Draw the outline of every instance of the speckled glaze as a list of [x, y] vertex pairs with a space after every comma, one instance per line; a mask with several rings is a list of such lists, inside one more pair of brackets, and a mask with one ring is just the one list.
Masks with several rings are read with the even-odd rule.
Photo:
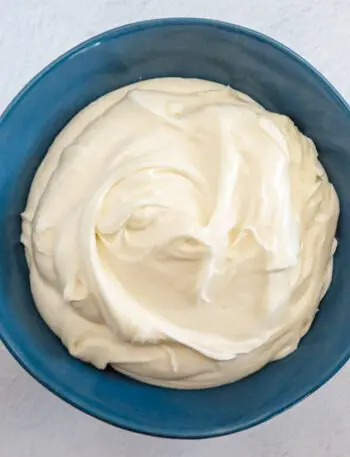
[[[313, 391], [328, 379], [349, 358], [350, 348], [347, 327], [350, 311], [347, 302], [348, 292], [346, 274], [349, 263], [350, 239], [344, 228], [350, 216], [347, 175], [350, 165], [350, 114], [347, 105], [326, 81], [300, 58], [276, 42], [249, 30], [219, 22], [190, 19], [142, 22], [108, 32], [75, 48], [45, 70], [26, 87], [0, 119], [0, 150], [2, 154], [0, 173], [0, 217], [3, 233], [0, 243], [1, 256], [0, 271], [0, 331], [3, 341], [24, 367], [43, 384], [58, 395], [88, 413], [119, 426], [154, 435], [189, 438], [214, 436], [240, 430], [256, 424], [282, 411]], [[152, 387], [126, 378], [111, 371], [101, 372], [70, 357], [56, 337], [50, 332], [37, 313], [31, 297], [23, 252], [19, 242], [20, 217], [34, 173], [54, 136], [77, 111], [102, 94], [135, 81], [160, 76], [198, 77], [217, 81], [247, 93], [268, 109], [289, 115], [304, 133], [314, 139], [320, 153], [320, 158], [337, 190], [341, 204], [341, 217], [338, 233], [339, 247], [336, 255], [333, 284], [322, 304], [314, 325], [302, 342], [297, 352], [282, 361], [270, 365], [260, 372], [239, 382], [211, 390], [181, 391]]]

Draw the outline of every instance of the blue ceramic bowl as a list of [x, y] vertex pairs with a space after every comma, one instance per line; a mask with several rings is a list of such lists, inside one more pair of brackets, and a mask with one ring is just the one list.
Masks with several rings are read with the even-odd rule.
[[[350, 261], [350, 109], [333, 87], [314, 69], [301, 58], [282, 45], [260, 34], [235, 25], [200, 19], [170, 19], [137, 23], [106, 32], [74, 48], [41, 72], [15, 99], [0, 119], [0, 221], [1, 225], [0, 250], [0, 332], [3, 342], [26, 370], [55, 394], [89, 414], [124, 428], [159, 436], [193, 438], [209, 437], [238, 431], [259, 423], [295, 404], [327, 381], [348, 359], [350, 352], [349, 326], [350, 322], [350, 282], [347, 277]], [[48, 147], [56, 135], [75, 114], [93, 100], [107, 92], [141, 79], [166, 76], [197, 77], [220, 82], [247, 93], [268, 109], [289, 115], [304, 133], [314, 139], [320, 154], [320, 158], [337, 190], [341, 203], [341, 215], [338, 233], [339, 246], [336, 256], [333, 282], [311, 329], [295, 353], [238, 382], [218, 388], [196, 391], [182, 391], [155, 387], [137, 382], [112, 371], [100, 371], [71, 357], [61, 343], [41, 319], [32, 300], [23, 249], [20, 243], [20, 213], [24, 208], [32, 178]]]

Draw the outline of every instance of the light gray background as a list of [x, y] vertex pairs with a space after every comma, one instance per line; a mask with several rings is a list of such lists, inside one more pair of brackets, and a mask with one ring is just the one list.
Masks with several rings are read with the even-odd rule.
[[[55, 397], [27, 375], [0, 344], [0, 457], [218, 457], [350, 457], [350, 363], [322, 389], [291, 410], [261, 426], [232, 436], [196, 442], [150, 438], [114, 428], [85, 415]], [[350, 101], [350, 58], [349, 54], [350, 30], [350, 0], [0, 0], [0, 111], [2, 111], [19, 89], [46, 64], [78, 42], [104, 30], [129, 22], [149, 18], [171, 16], [192, 16], [216, 18], [244, 25], [261, 31], [285, 43], [305, 57], [326, 75], [345, 97]]]

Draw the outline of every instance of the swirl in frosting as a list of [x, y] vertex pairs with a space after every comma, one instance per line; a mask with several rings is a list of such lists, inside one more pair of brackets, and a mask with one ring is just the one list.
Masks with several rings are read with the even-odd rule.
[[128, 375], [149, 383], [182, 388], [207, 387], [231, 382], [259, 369], [267, 363], [290, 354], [310, 327], [320, 302], [330, 283], [339, 206], [336, 194], [317, 158], [317, 151], [312, 141], [301, 133], [289, 118], [267, 111], [246, 95], [216, 83], [193, 79], [165, 78], [140, 82], [105, 95], [80, 112], [57, 137], [43, 161], [34, 179], [23, 218], [22, 237], [30, 270], [31, 287], [38, 310], [51, 329], [59, 336], [72, 355], [103, 369], [107, 364]]

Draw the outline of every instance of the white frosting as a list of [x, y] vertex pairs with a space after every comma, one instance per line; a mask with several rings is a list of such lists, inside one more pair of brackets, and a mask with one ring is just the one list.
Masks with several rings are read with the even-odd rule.
[[31, 287], [39, 312], [73, 355], [102, 369], [108, 364], [132, 377], [160, 385], [195, 388], [223, 384], [252, 373], [270, 361], [283, 357], [295, 350], [301, 337], [307, 332], [331, 279], [335, 231], [339, 212], [337, 196], [317, 158], [317, 152], [312, 141], [300, 133], [291, 120], [284, 116], [268, 112], [244, 94], [212, 82], [190, 79], [168, 78], [142, 82], [113, 92], [97, 100], [77, 115], [55, 140], [36, 174], [23, 217], [23, 240], [30, 269]]

